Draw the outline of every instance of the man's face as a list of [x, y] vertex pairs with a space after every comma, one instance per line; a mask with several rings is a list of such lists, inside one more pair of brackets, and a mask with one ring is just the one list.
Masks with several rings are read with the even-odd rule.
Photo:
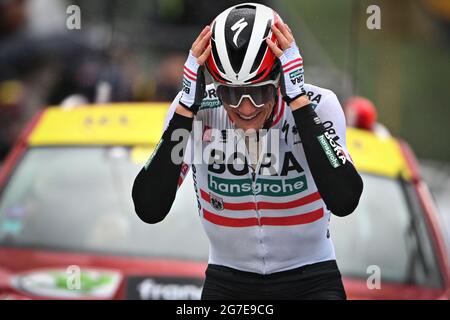
[[233, 108], [228, 105], [224, 102], [224, 107], [231, 120], [234, 122], [236, 128], [246, 131], [250, 129], [257, 130], [261, 129], [266, 121], [270, 116], [272, 112], [273, 108], [275, 104], [275, 96], [272, 100], [264, 104], [262, 107], [256, 108], [251, 101], [247, 98], [243, 98], [238, 108]]

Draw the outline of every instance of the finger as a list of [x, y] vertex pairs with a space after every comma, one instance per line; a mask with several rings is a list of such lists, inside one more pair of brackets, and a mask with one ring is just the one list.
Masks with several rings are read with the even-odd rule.
[[288, 48], [290, 44], [286, 38], [281, 32], [274, 24], [272, 27], [272, 31], [273, 31], [282, 49], [284, 50]]
[[271, 39], [267, 38], [266, 41], [269, 47], [277, 58], [282, 57], [280, 56], [284, 53], [283, 52]]
[[206, 26], [205, 26], [194, 42], [193, 45], [194, 46], [198, 44], [198, 43], [210, 29], [210, 26], [208, 25]]
[[191, 50], [195, 48], [204, 36], [210, 29], [210, 27], [208, 26], [206, 26], [199, 35], [194, 42], [191, 47]]
[[198, 58], [202, 53], [207, 45], [207, 44], [211, 38], [212, 32], [210, 31], [208, 31], [196, 45], [192, 50], [194, 56]]
[[288, 24], [285, 24], [286, 27], [291, 35], [293, 36], [292, 30], [290, 28]]
[[294, 40], [292, 35], [289, 31], [289, 29], [285, 26], [288, 26], [284, 23], [279, 23], [278, 26], [279, 29], [283, 35], [286, 39], [288, 43], [289, 46], [293, 41]]
[[201, 55], [197, 58], [197, 62], [199, 65], [203, 65], [208, 58], [211, 52], [211, 45], [209, 44], [208, 46]]
[[195, 50], [197, 50], [198, 54], [200, 55], [204, 50], [211, 38], [212, 32], [210, 31], [208, 31], [197, 44]]
[[208, 25], [206, 26], [205, 26], [199, 35], [194, 42], [191, 47], [191, 51], [194, 48], [203, 37], [210, 29], [210, 26]]
[[285, 26], [285, 27], [288, 33], [288, 39], [291, 43], [295, 41], [292, 31], [286, 23]]

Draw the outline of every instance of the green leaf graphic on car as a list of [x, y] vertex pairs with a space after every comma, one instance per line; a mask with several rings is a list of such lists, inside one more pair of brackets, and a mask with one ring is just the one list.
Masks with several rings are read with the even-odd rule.
[[[97, 277], [91, 275], [86, 273], [80, 273], [80, 281], [81, 289], [76, 291], [85, 292], [89, 292], [97, 288], [110, 283], [112, 280], [112, 276], [103, 274]], [[55, 281], [55, 287], [62, 289], [67, 289], [67, 283], [69, 275], [58, 273], [53, 274]]]

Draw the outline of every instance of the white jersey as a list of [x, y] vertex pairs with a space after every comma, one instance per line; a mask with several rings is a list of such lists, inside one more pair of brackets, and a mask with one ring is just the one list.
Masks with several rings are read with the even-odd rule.
[[[279, 96], [275, 111], [272, 126], [264, 136], [270, 147], [273, 139], [277, 139], [277, 156], [275, 162], [271, 157], [271, 152], [263, 152], [255, 167], [241, 163], [235, 165], [228, 162], [217, 164], [200, 163], [191, 165], [198, 203], [199, 215], [210, 242], [209, 263], [261, 274], [283, 271], [318, 262], [335, 259], [335, 253], [328, 229], [331, 214], [322, 200], [310, 171], [291, 110]], [[304, 84], [309, 98], [328, 133], [343, 149], [349, 159], [345, 138], [346, 127], [344, 114], [336, 96], [332, 91], [312, 85]], [[215, 150], [208, 131], [214, 129], [222, 130], [234, 128], [212, 85], [207, 85], [205, 98], [195, 120], [202, 121], [202, 139], [198, 142], [203, 149]], [[168, 119], [170, 119], [178, 103], [179, 94], [170, 108]], [[220, 159], [220, 152], [215, 152], [216, 159]], [[186, 172], [186, 164], [182, 171], [182, 177]], [[236, 147], [236, 151], [242, 143], [238, 141]], [[225, 133], [224, 137], [222, 142], [226, 142], [227, 138]], [[192, 149], [186, 156], [192, 155]]]

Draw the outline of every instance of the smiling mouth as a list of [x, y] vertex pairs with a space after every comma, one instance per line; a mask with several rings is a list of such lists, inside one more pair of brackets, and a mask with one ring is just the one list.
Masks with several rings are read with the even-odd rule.
[[246, 116], [239, 113], [236, 114], [240, 117], [238, 118], [241, 118], [242, 120], [249, 121], [255, 119], [260, 113], [260, 112], [257, 113], [253, 115], [247, 116]]

